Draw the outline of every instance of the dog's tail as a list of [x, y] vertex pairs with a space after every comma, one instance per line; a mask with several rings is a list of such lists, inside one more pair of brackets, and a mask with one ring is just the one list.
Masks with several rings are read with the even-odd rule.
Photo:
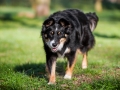
[[89, 12], [91, 13], [86, 13], [86, 15], [89, 21], [89, 24], [91, 31], [95, 31], [94, 30], [96, 27], [99, 19], [97, 15], [95, 14], [97, 13], [93, 13]]

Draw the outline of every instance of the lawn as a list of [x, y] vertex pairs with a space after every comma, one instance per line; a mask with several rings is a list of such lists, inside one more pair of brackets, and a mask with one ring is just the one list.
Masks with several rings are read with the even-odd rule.
[[57, 64], [57, 68], [56, 72], [57, 78], [56, 85], [47, 85], [48, 79], [46, 78], [45, 65], [45, 55], [43, 47], [42, 39], [40, 35], [41, 27], [44, 18], [35, 19], [23, 18], [18, 17], [13, 13], [18, 11], [16, 10], [13, 11], [9, 10], [13, 14], [11, 17], [7, 18], [3, 15], [7, 12], [5, 8], [2, 9], [4, 10], [0, 12], [0, 66], [0, 90], [76, 90], [120, 90], [120, 35], [119, 31], [120, 27], [120, 12], [118, 11], [112, 11], [113, 15], [112, 16], [111, 11], [105, 11], [102, 13], [98, 13], [100, 20], [97, 27], [95, 31], [93, 32], [96, 40], [96, 44], [94, 48], [90, 51], [89, 50], [88, 59], [88, 69], [84, 70], [81, 68], [81, 64], [82, 56], [79, 56], [76, 64], [74, 70], [74, 72], [72, 80], [64, 80], [63, 78], [65, 70], [66, 64], [66, 60], [62, 59], [58, 59]]

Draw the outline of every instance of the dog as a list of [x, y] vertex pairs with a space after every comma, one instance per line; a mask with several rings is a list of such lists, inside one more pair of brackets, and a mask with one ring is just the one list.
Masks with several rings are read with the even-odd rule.
[[46, 55], [46, 69], [48, 73], [49, 79], [48, 85], [49, 84], [54, 84], [56, 80], [55, 72], [56, 68], [56, 61], [58, 57], [63, 57], [67, 58], [68, 62], [66, 72], [64, 78], [65, 79], [71, 79], [73, 70], [76, 60], [77, 54], [79, 53], [83, 55], [82, 66], [83, 70], [87, 68], [87, 54], [90, 49], [95, 45], [95, 41], [94, 37], [92, 33], [96, 27], [98, 22], [98, 16], [94, 13], [88, 12], [90, 13], [84, 13], [80, 10], [76, 9], [66, 9], [68, 10], [59, 11], [54, 13], [47, 18], [43, 23], [41, 34], [44, 46], [44, 48]]

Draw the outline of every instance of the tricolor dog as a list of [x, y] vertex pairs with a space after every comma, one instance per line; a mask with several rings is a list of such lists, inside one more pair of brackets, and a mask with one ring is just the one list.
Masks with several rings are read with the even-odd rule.
[[83, 69], [87, 68], [87, 54], [90, 49], [94, 46], [95, 42], [94, 35], [93, 37], [92, 30], [93, 32], [98, 22], [98, 18], [96, 14], [94, 13], [84, 13], [81, 11], [77, 9], [66, 9], [68, 10], [59, 11], [54, 13], [47, 18], [43, 23], [42, 29], [41, 33], [44, 46], [44, 48], [46, 55], [46, 69], [49, 75], [49, 83], [47, 84], [54, 84], [56, 80], [55, 74], [56, 68], [56, 60], [61, 56], [67, 58], [68, 61], [67, 68], [64, 78], [67, 79], [71, 79], [74, 66], [76, 61], [76, 57], [79, 52], [82, 56], [83, 54], [82, 67]]

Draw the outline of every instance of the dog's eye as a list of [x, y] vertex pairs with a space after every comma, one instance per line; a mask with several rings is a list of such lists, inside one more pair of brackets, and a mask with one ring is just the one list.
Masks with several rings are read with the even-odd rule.
[[60, 32], [56, 33], [59, 35], [62, 33]]
[[54, 35], [54, 32], [52, 31], [49, 33], [52, 35]]

